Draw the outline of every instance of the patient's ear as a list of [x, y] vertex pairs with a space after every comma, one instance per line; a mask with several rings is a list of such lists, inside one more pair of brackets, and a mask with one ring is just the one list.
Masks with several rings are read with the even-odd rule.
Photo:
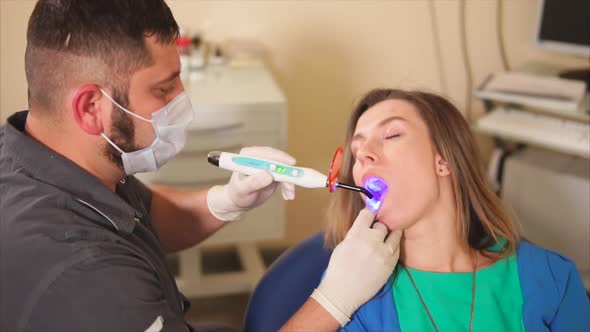
[[448, 162], [444, 159], [438, 154], [437, 154], [435, 158], [435, 171], [438, 176], [447, 176], [451, 174], [449, 169]]

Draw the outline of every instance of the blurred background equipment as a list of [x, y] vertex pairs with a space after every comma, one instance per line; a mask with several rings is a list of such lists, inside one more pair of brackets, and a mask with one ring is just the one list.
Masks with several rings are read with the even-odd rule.
[[507, 158], [504, 168], [504, 175], [502, 193], [503, 200], [514, 210], [521, 225], [524, 237], [530, 241], [560, 253], [573, 260], [582, 276], [586, 289], [590, 289], [590, 160], [579, 158], [545, 150], [531, 149], [522, 150]]
[[[550, 50], [577, 55], [586, 58], [590, 57], [590, 13], [590, 1], [584, 0], [571, 0], [567, 1], [553, 0], [542, 0], [540, 6], [537, 32], [536, 37], [538, 46]], [[559, 77], [581, 80], [586, 82], [587, 89], [590, 89], [590, 64], [588, 63], [584, 68], [572, 69], [568, 69], [564, 70], [559, 73]]]

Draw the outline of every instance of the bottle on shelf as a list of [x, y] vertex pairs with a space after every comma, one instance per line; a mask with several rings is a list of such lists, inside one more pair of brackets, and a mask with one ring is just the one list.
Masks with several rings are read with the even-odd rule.
[[225, 61], [224, 57], [224, 53], [220, 45], [214, 45], [209, 55], [208, 63], [212, 65], [223, 65]]
[[190, 67], [191, 43], [191, 41], [186, 30], [181, 27], [178, 39], [176, 40], [176, 44], [178, 51], [180, 59], [181, 67], [181, 76], [185, 76], [188, 75]]
[[202, 44], [202, 40], [200, 34], [195, 34], [191, 40], [191, 46], [189, 66], [191, 71], [195, 71], [203, 69], [205, 65], [205, 59]]

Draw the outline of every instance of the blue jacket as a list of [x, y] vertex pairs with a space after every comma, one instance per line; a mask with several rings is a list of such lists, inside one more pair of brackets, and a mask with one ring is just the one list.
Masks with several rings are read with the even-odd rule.
[[[581, 278], [573, 262], [566, 258], [556, 253], [522, 241], [516, 251], [519, 275], [523, 297], [523, 322], [526, 331], [590, 331], [590, 303], [585, 291]], [[387, 283], [376, 296], [360, 308], [353, 316], [350, 322], [340, 331], [375, 331], [400, 332], [399, 322], [391, 290], [391, 283]]]

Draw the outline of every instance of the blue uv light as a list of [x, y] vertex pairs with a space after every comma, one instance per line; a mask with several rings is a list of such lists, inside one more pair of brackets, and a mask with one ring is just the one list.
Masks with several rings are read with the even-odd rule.
[[384, 198], [388, 190], [388, 186], [384, 179], [374, 176], [373, 177], [369, 177], [364, 180], [363, 187], [373, 194], [373, 198], [366, 200], [366, 205], [372, 212], [376, 213], [379, 209]]

